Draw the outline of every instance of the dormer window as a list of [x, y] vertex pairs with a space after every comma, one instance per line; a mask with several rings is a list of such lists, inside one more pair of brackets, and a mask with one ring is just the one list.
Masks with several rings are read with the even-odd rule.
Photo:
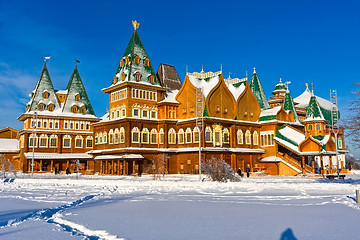
[[224, 113], [227, 113], [227, 108], [225, 106], [224, 110]]
[[135, 56], [134, 63], [136, 64], [140, 64], [140, 60], [139, 56]]
[[52, 104], [51, 103], [48, 107], [48, 111], [52, 111], [50, 112], [54, 111], [54, 105]]
[[141, 75], [138, 71], [135, 75], [135, 79], [136, 81], [140, 81], [141, 79]]
[[77, 113], [78, 111], [78, 107], [75, 105], [71, 107], [73, 108], [71, 109], [72, 113]]
[[244, 113], [244, 116], [247, 116], [247, 111], [245, 109]]
[[152, 74], [149, 79], [151, 84], [154, 84], [155, 80], [155, 78]]
[[80, 110], [82, 114], [86, 114], [86, 107], [84, 106], [82, 106]]
[[218, 106], [220, 105], [216, 106], [216, 112], [220, 112], [220, 106]]
[[128, 55], [125, 59], [125, 64], [128, 65], [129, 63], [129, 59]]
[[120, 67], [123, 67], [124, 63], [124, 60], [122, 58], [120, 61]]
[[50, 98], [49, 97], [49, 92], [45, 91], [43, 94], [43, 98], [46, 99]]
[[122, 81], [124, 81], [126, 77], [125, 73], [122, 73], [122, 78], [121, 76]]
[[144, 66], [149, 67], [150, 66], [150, 62], [148, 58], [147, 57], [144, 61]]
[[38, 110], [40, 111], [44, 111], [45, 107], [46, 106], [42, 103], [41, 102], [38, 106]]
[[80, 94], [76, 94], [75, 99], [76, 101], [80, 101], [81, 99], [81, 98]]

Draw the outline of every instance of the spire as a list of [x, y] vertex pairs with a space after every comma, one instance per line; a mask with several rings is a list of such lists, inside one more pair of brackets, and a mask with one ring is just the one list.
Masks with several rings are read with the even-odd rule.
[[[60, 104], [56, 96], [56, 94], [46, 65], [46, 61], [44, 61], [44, 65], [38, 81], [34, 90], [31, 95], [31, 99], [28, 104], [27, 110], [26, 112], [36, 111], [39, 109], [39, 105], [43, 103], [43, 111], [47, 111], [50, 104], [52, 104], [54, 108], [53, 107], [52, 111], [60, 108]], [[43, 93], [47, 92], [47, 94]], [[46, 57], [45, 60], [47, 59]]]
[[296, 110], [291, 96], [290, 93], [289, 89], [287, 87], [286, 92], [284, 99], [283, 106], [284, 110], [288, 111], [291, 110], [293, 112], [294, 116], [294, 120], [295, 122], [299, 122], [299, 118], [298, 118]]
[[324, 120], [325, 122], [325, 119], [321, 110], [318, 102], [316, 98], [316, 97], [313, 92], [312, 92], [309, 103], [308, 107], [306, 109], [306, 114], [305, 121], [318, 120]]
[[95, 114], [92, 107], [89, 99], [86, 92], [78, 71], [77, 66], [75, 66], [74, 70], [71, 76], [67, 86], [66, 88], [67, 92], [67, 96], [62, 111], [68, 113], [74, 113], [73, 107], [77, 105], [77, 110], [75, 113], [89, 114], [95, 116]]
[[266, 109], [270, 107], [267, 99], [261, 84], [254, 67], [254, 72], [251, 79], [250, 86], [251, 89], [253, 93], [257, 99], [260, 105], [261, 109]]
[[149, 83], [156, 85], [161, 85], [158, 79], [150, 61], [137, 31], [140, 24], [133, 20], [134, 31], [126, 48], [123, 56], [120, 61], [120, 63], [116, 72], [115, 76], [111, 85], [119, 84], [124, 81], [133, 81]]

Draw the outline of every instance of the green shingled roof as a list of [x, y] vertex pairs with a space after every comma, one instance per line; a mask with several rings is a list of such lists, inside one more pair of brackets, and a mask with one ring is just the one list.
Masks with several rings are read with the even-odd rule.
[[[68, 83], [66, 90], [67, 90], [67, 95], [65, 103], [64, 102], [63, 112], [67, 112], [70, 113], [72, 112], [72, 108], [74, 105], [78, 106], [78, 113], [80, 113], [80, 108], [83, 106], [87, 107], [86, 108], [86, 114], [95, 115], [89, 99], [85, 90], [85, 88], [80, 77], [80, 76], [76, 66]], [[76, 102], [76, 95], [80, 95], [80, 100]]]
[[299, 122], [299, 119], [297, 115], [293, 101], [289, 90], [287, 90], [285, 96], [284, 100], [283, 105], [284, 110], [288, 111], [291, 110], [294, 114], [294, 120], [295, 122]]
[[[155, 82], [152, 84], [160, 86], [160, 82], [157, 77], [150, 61], [149, 67], [144, 65], [145, 60], [148, 56], [136, 29], [131, 37], [126, 49], [122, 58], [123, 66], [119, 65], [116, 72], [115, 77], [111, 85], [117, 84], [115, 83], [121, 82], [123, 73], [126, 75], [125, 81], [135, 81], [135, 75], [138, 71], [141, 75], [141, 79], [140, 82], [150, 83], [150, 77], [151, 75], [155, 77]], [[138, 64], [135, 63], [135, 58], [138, 56], [141, 62]], [[129, 59], [129, 65], [125, 61], [126, 57], [130, 58]]]
[[254, 67], [254, 72], [252, 76], [250, 84], [250, 88], [253, 93], [257, 99], [260, 105], [261, 109], [266, 109], [270, 107], [268, 101], [261, 84]]
[[320, 108], [317, 100], [314, 94], [312, 94], [308, 107], [306, 109], [306, 115], [305, 119], [306, 121], [313, 120], [325, 120], [325, 119]]
[[[27, 112], [33, 111], [37, 111], [38, 109], [39, 104], [42, 103], [45, 105], [45, 111], [47, 110], [49, 105], [52, 104], [54, 105], [54, 111], [60, 109], [60, 104], [56, 96], [56, 94], [51, 80], [50, 77], [46, 64], [45, 63], [41, 73], [41, 74], [34, 90], [31, 95], [31, 99], [28, 104], [29, 108], [28, 108]], [[44, 98], [43, 95], [45, 91], [49, 93], [49, 94], [48, 98]]]

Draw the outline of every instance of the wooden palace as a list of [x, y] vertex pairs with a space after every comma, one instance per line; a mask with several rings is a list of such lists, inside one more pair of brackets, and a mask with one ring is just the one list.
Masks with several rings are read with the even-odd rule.
[[199, 154], [202, 161], [214, 158], [224, 159], [234, 170], [250, 168], [252, 172], [260, 172], [272, 175], [286, 175], [332, 173], [345, 165], [345, 151], [343, 130], [336, 128], [336, 136], [331, 129], [339, 119], [339, 112], [335, 104], [317, 96], [307, 88], [298, 98], [292, 98], [288, 86], [280, 81], [275, 87], [272, 98], [267, 99], [255, 68], [250, 81], [246, 78], [224, 78], [222, 72], [202, 72], [187, 73], [182, 83], [173, 65], [161, 64], [156, 73], [138, 33], [138, 23], [134, 21], [134, 30], [110, 85], [101, 90], [109, 96], [108, 112], [101, 118], [96, 118], [76, 66], [65, 90], [55, 91], [52, 84], [46, 64], [44, 66], [25, 112], [18, 119], [24, 122], [24, 127], [18, 134], [20, 152], [16, 159], [21, 162], [19, 170], [26, 172], [63, 172], [67, 169], [89, 174], [134, 175], [153, 172], [160, 168], [167, 173], [197, 173], [199, 169]]

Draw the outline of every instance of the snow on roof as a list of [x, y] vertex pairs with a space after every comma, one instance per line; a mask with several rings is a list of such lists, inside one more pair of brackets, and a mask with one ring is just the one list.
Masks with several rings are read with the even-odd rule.
[[283, 136], [292, 141], [298, 145], [304, 140], [305, 140], [305, 135], [303, 133], [299, 132], [292, 128], [287, 126], [283, 127], [285, 128], [279, 128], [278, 132]]
[[[35, 152], [34, 154], [34, 158], [37, 159], [70, 159], [74, 160], [81, 159], [91, 159], [92, 157], [92, 156], [86, 153], [78, 153], [74, 154], [68, 153], [60, 153], [62, 154], [57, 153]], [[26, 152], [28, 153], [24, 153], [24, 154], [27, 159], [31, 159], [33, 155], [33, 153], [31, 152]]]
[[68, 90], [58, 90], [57, 89], [56, 94], [67, 94], [68, 92]]
[[233, 95], [235, 99], [236, 102], [238, 98], [241, 95], [245, 89], [245, 84], [242, 84], [238, 87], [236, 87], [232, 84], [226, 84], [228, 88]]
[[296, 146], [293, 144], [289, 142], [284, 140], [277, 137], [274, 137], [274, 140], [283, 145], [287, 147], [293, 151], [297, 153], [299, 153], [298, 146]]
[[172, 91], [168, 91], [167, 94], [166, 98], [163, 100], [157, 103], [179, 103], [179, 102], [175, 100], [176, 95], [178, 94], [179, 90], [170, 90]]
[[265, 109], [261, 110], [261, 112], [260, 117], [271, 116], [276, 115], [279, 111], [281, 108], [281, 106], [275, 106], [275, 107], [267, 109]]
[[275, 156], [269, 156], [271, 157], [267, 157], [259, 160], [261, 162], [281, 162], [288, 166], [299, 173], [301, 172], [301, 170], [297, 168], [280, 158]]
[[[292, 100], [296, 103], [299, 103], [295, 106], [298, 107], [303, 108], [307, 108], [309, 104], [312, 93], [311, 92], [307, 87], [306, 89], [302, 94]], [[316, 96], [315, 96], [320, 106], [321, 107], [327, 110], [331, 111], [333, 106], [333, 104], [329, 101], [320, 97]]]
[[128, 154], [126, 155], [106, 155], [98, 156], [93, 159], [98, 160], [115, 159], [141, 159], [145, 158], [141, 155], [139, 154]]
[[218, 83], [220, 78], [218, 77], [221, 75], [217, 75], [211, 76], [207, 78], [199, 78], [195, 76], [188, 74], [189, 79], [194, 86], [198, 88], [201, 88], [204, 96], [206, 99], [210, 92]]
[[0, 139], [0, 153], [11, 152], [19, 152], [19, 141], [16, 139]]

